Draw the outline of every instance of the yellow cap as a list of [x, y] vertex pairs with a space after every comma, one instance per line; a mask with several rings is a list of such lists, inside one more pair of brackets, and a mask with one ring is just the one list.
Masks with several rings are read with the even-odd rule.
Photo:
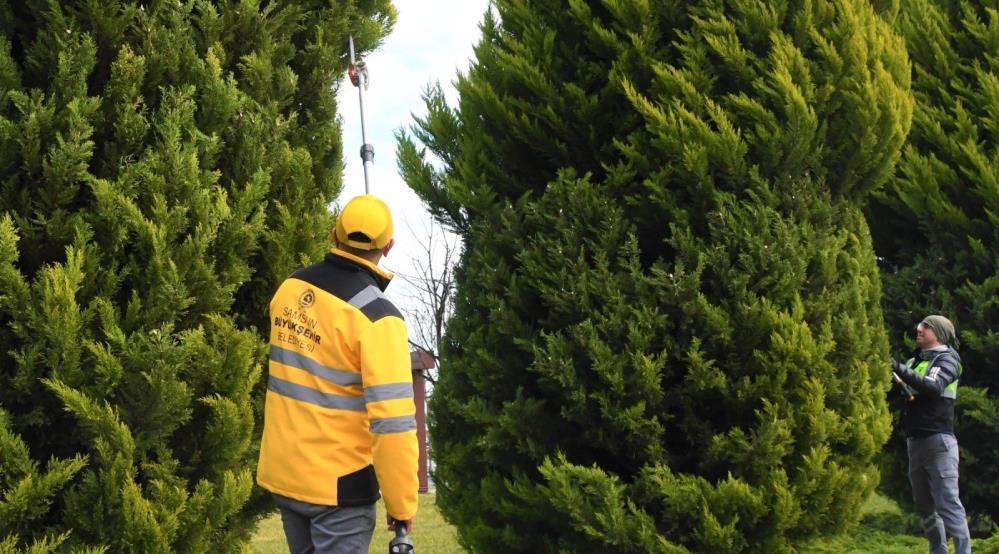
[[392, 238], [393, 232], [393, 225], [391, 213], [385, 202], [373, 195], [362, 195], [353, 198], [344, 207], [337, 220], [335, 230], [337, 240], [342, 244], [364, 250], [374, 250], [384, 248]]

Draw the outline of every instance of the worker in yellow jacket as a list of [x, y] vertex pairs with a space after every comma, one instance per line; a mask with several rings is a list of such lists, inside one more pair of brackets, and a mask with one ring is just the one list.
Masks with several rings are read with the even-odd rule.
[[281, 284], [270, 304], [270, 354], [268, 383], [257, 483], [273, 493], [282, 515], [284, 530], [292, 553], [329, 552], [367, 552], [375, 523], [375, 501], [384, 494], [390, 529], [403, 524], [410, 531], [417, 508], [417, 473], [418, 451], [411, 371], [406, 328], [401, 314], [383, 293], [393, 276], [377, 266], [394, 245], [391, 213], [384, 202], [371, 194], [355, 197], [343, 208], [332, 235], [335, 245], [322, 262], [299, 270]]

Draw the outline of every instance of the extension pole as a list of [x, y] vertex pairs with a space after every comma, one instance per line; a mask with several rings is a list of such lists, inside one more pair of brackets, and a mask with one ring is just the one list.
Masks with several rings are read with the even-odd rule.
[[362, 145], [360, 149], [360, 154], [362, 161], [364, 173], [365, 189], [366, 194], [370, 194], [370, 181], [369, 166], [373, 165], [374, 149], [372, 145], [367, 142], [364, 112], [364, 91], [367, 86], [367, 72], [363, 62], [357, 63], [355, 60], [355, 52], [352, 34], [349, 38], [349, 47], [351, 64], [349, 74], [352, 82], [358, 89], [359, 95], [360, 117], [362, 137]]

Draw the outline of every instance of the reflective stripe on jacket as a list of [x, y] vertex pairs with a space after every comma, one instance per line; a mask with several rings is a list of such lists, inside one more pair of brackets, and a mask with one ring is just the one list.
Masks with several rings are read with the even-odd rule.
[[954, 434], [954, 405], [957, 394], [959, 378], [962, 372], [962, 367], [959, 355], [954, 349], [947, 347], [936, 350], [921, 351], [916, 357], [909, 360], [906, 365], [914, 370], [915, 377], [905, 382], [916, 392], [912, 399], [903, 403], [901, 422], [906, 436], [916, 438], [938, 433]]
[[[961, 369], [960, 364], [957, 364], [957, 377], [942, 389], [944, 390], [938, 395], [945, 398], [957, 399], [957, 390]], [[932, 360], [923, 360], [912, 368], [916, 374], [923, 377], [927, 377], [927, 372], [932, 365], [939, 369], [935, 364], [939, 357], [935, 356]], [[944, 355], [941, 352], [940, 356]]]
[[417, 445], [411, 367], [405, 323], [397, 308], [382, 294], [392, 276], [357, 256], [335, 249], [321, 263], [297, 271], [281, 285], [270, 303], [271, 328], [268, 385], [257, 480], [264, 489], [298, 500], [321, 505], [362, 505], [377, 501], [379, 484], [390, 516], [400, 520], [411, 519], [417, 510]]

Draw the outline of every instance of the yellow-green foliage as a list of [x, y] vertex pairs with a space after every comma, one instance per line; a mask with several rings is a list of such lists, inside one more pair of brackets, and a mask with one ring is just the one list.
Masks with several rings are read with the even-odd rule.
[[327, 207], [340, 191], [341, 149], [332, 81], [344, 70], [347, 35], [353, 33], [361, 50], [370, 50], [390, 28], [396, 14], [387, 0], [325, 4], [310, 2], [107, 1], [81, 2], [28, 1], [0, 2], [0, 384], [0, 552], [233, 552], [244, 546], [269, 499], [253, 489], [262, 363], [265, 358], [266, 303], [277, 284], [302, 262], [325, 251], [330, 218]]
[[[961, 444], [961, 496], [970, 515], [973, 534], [991, 534], [999, 521], [999, 466], [993, 462], [999, 454], [999, 343], [999, 202], [999, 167], [996, 163], [999, 130], [999, 3], [989, 0], [903, 0], [895, 25], [904, 38], [912, 60], [912, 86], [917, 102], [912, 131], [893, 179], [874, 198], [868, 211], [884, 283], [886, 316], [896, 357], [905, 356], [913, 345], [913, 326], [927, 314], [942, 313], [954, 320], [961, 342], [960, 352], [964, 366], [957, 406], [957, 435]], [[911, 505], [911, 495], [905, 472], [907, 462], [904, 441], [897, 435], [889, 452], [886, 490], [902, 504]]]
[[[750, 0], [683, 2], [592, 1], [540, 2], [496, 1], [497, 18], [487, 17], [472, 69], [458, 81], [459, 105], [451, 109], [433, 88], [428, 95], [429, 114], [400, 140], [400, 164], [409, 183], [465, 241], [456, 305], [431, 406], [439, 503], [467, 547], [476, 552], [788, 552], [794, 540], [840, 529], [859, 518], [859, 507], [880, 479], [873, 460], [890, 432], [885, 402], [887, 342], [882, 323], [880, 283], [866, 223], [860, 211], [864, 198], [888, 179], [909, 127], [913, 108], [904, 44], [866, 1], [763, 2]], [[419, 141], [445, 163], [436, 168], [420, 157]]]

